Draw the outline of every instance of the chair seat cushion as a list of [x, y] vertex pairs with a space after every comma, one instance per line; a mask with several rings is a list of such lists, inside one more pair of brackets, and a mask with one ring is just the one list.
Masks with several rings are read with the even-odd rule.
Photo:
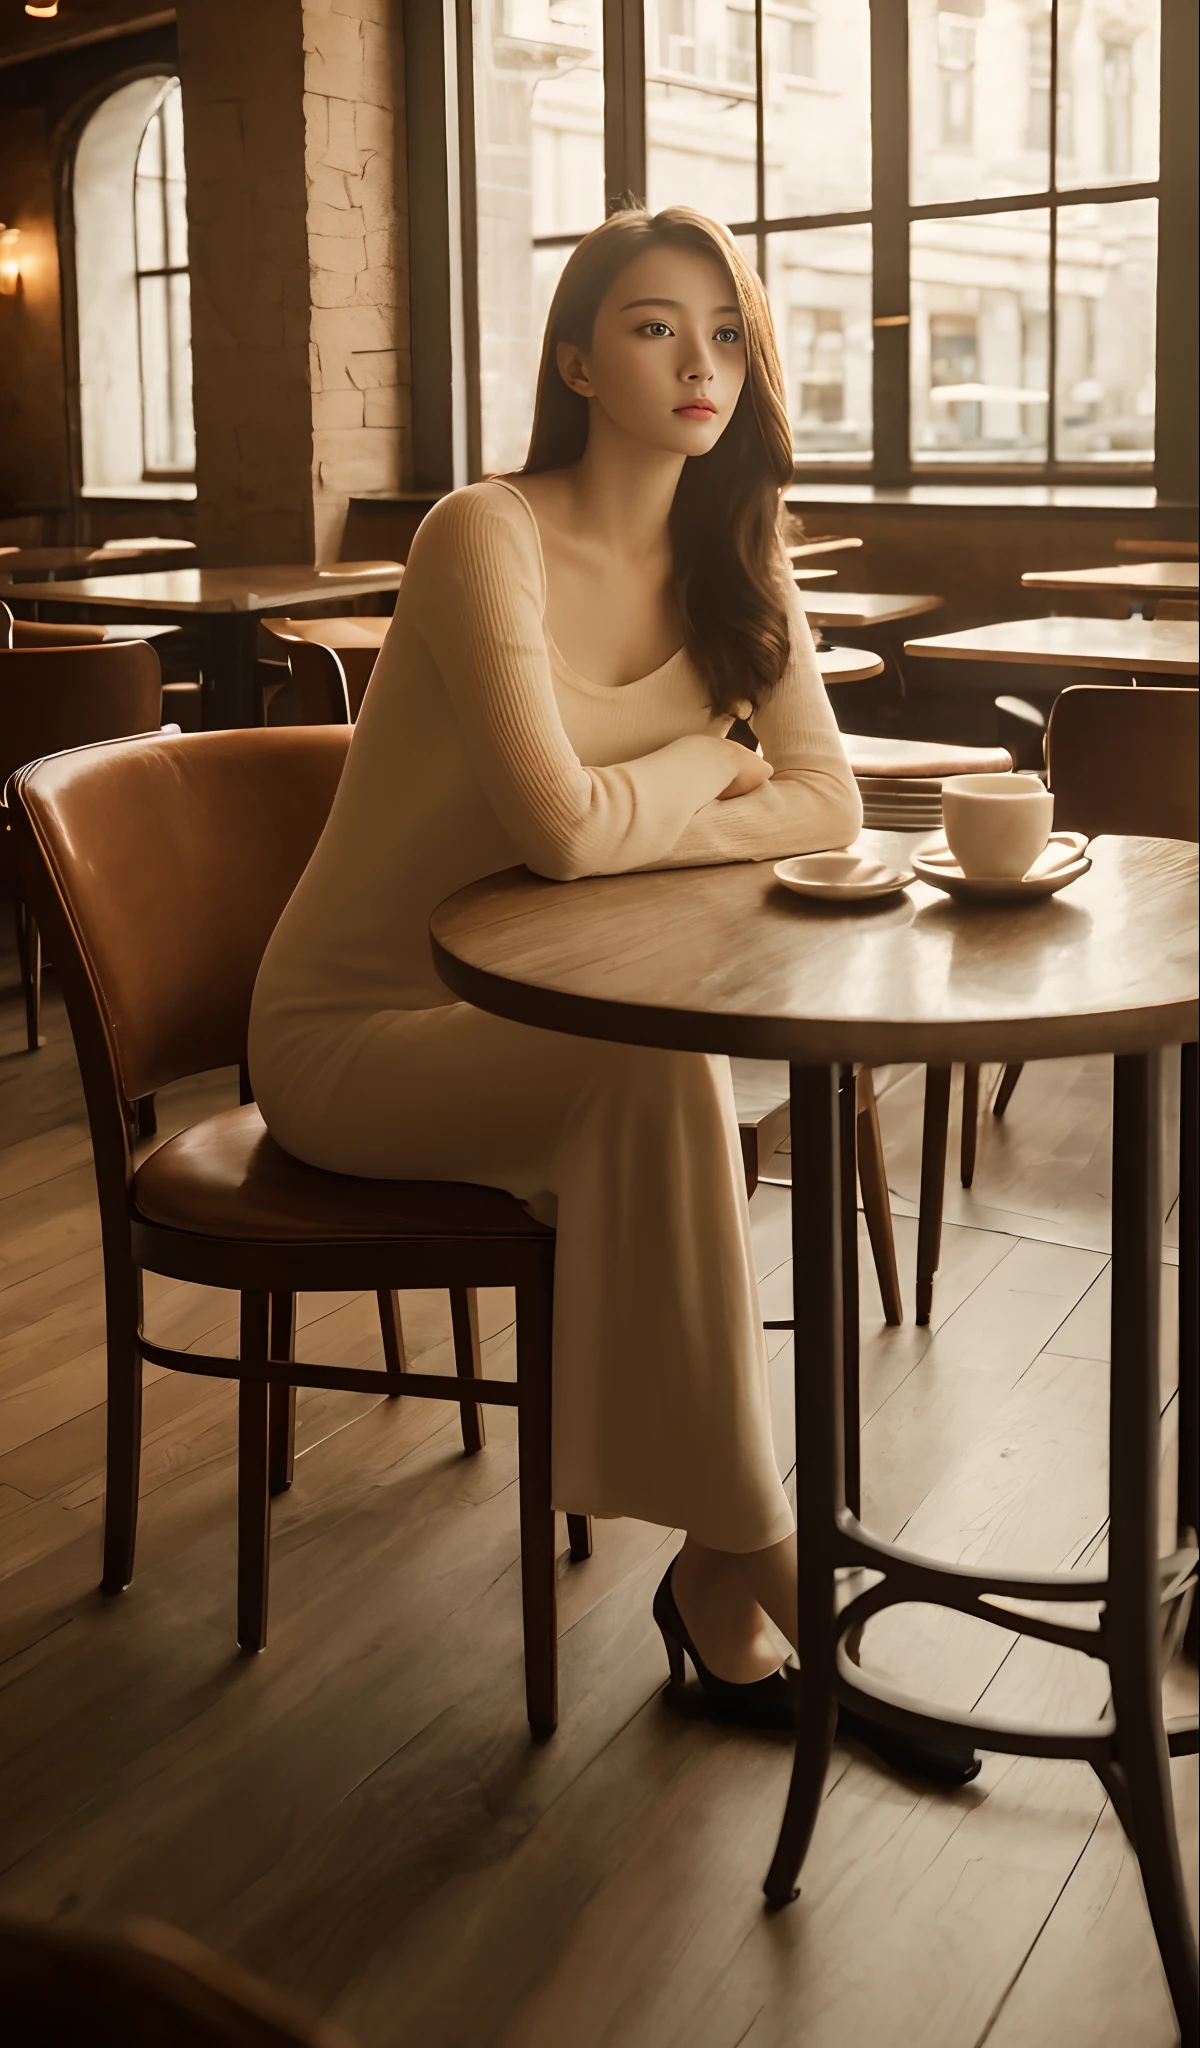
[[533, 1219], [512, 1195], [492, 1188], [458, 1183], [378, 1180], [326, 1172], [296, 1161], [272, 1139], [256, 1106], [250, 1105], [211, 1116], [165, 1142], [137, 1169], [133, 1190], [135, 1215], [146, 1222], [203, 1236], [256, 1243], [377, 1242], [400, 1238], [464, 1237], [549, 1238], [554, 1233]]

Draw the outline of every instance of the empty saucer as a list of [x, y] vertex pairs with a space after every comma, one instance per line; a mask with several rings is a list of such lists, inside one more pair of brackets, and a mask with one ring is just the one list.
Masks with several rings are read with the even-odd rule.
[[777, 862], [773, 873], [784, 887], [801, 896], [828, 901], [863, 901], [889, 895], [906, 887], [914, 878], [912, 870], [895, 870], [866, 855], [846, 851], [811, 854]]

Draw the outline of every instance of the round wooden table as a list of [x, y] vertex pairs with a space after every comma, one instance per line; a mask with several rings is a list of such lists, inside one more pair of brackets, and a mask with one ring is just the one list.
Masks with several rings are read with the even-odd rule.
[[[765, 1889], [774, 1906], [790, 1900], [818, 1813], [839, 1700], [916, 1739], [944, 1739], [948, 1730], [986, 1749], [1091, 1762], [1135, 1845], [1158, 1940], [1185, 2039], [1196, 2019], [1196, 1951], [1181, 1877], [1167, 1757], [1196, 1750], [1196, 1721], [1164, 1728], [1158, 1660], [1165, 1615], [1181, 1610], [1194, 1576], [1197, 1505], [1196, 1223], [1197, 847], [1169, 840], [1096, 839], [1089, 874], [1057, 896], [1022, 905], [959, 905], [920, 882], [901, 895], [854, 909], [800, 902], [777, 885], [769, 862], [584, 880], [565, 886], [517, 869], [483, 879], [441, 904], [430, 927], [437, 970], [454, 994], [502, 1017], [579, 1036], [790, 1062], [793, 1175], [792, 1225], [801, 1678], [796, 1753], [784, 1822]], [[1106, 1572], [1003, 1575], [917, 1556], [872, 1536], [859, 1518], [853, 1097], [845, 1082], [854, 1064], [1015, 1062], [1100, 1052], [1114, 1057], [1110, 1537]], [[910, 1700], [854, 1662], [846, 1640], [887, 1605], [931, 1602], [1104, 1659], [1111, 1670], [1112, 1708], [1104, 1720], [1075, 1728], [1000, 1723]], [[1186, 1049], [1182, 1122], [1179, 1551], [1168, 1561], [1157, 1556], [1160, 1156], [1163, 1047]], [[997, 1607], [992, 1601], [1101, 1603], [1099, 1630]], [[845, 1566], [883, 1576], [840, 1606], [835, 1574]], [[909, 843], [898, 835], [863, 834], [863, 846], [892, 859]]]

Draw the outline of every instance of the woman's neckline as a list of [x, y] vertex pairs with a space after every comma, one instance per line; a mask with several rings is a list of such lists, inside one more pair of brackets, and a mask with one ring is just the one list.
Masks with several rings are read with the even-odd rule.
[[682, 644], [656, 668], [644, 675], [616, 685], [603, 685], [583, 676], [569, 663], [554, 639], [546, 619], [546, 600], [548, 592], [548, 580], [539, 524], [531, 504], [522, 491], [506, 478], [494, 477], [487, 480], [512, 494], [524, 508], [530, 521], [537, 550], [543, 590], [542, 629], [547, 648], [562, 674], [575, 686], [591, 694], [608, 697], [651, 683], [659, 678], [685, 655], [686, 647]]

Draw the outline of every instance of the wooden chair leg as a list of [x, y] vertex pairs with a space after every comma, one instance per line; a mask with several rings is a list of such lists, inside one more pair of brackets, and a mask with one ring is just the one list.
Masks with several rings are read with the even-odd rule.
[[592, 1516], [568, 1514], [566, 1518], [569, 1546], [569, 1554], [572, 1562], [582, 1562], [591, 1557], [593, 1550], [593, 1533]]
[[517, 1314], [519, 1486], [526, 1698], [529, 1724], [535, 1739], [547, 1739], [555, 1730], [558, 1718], [557, 1673], [557, 1610], [554, 1529], [551, 1486], [551, 1399], [552, 1271], [547, 1260], [543, 1278], [521, 1282], [516, 1289]]
[[[240, 1380], [239, 1386], [237, 1638], [240, 1649], [257, 1652], [266, 1647], [270, 1528], [269, 1456], [269, 1387], [265, 1381]], [[239, 1359], [243, 1364], [267, 1362], [269, 1337], [269, 1295], [255, 1292], [241, 1295]]]
[[[269, 1466], [268, 1482], [270, 1495], [275, 1496], [288, 1490], [294, 1480], [296, 1388], [284, 1381], [270, 1383], [268, 1404]], [[269, 1302], [268, 1350], [271, 1359], [291, 1363], [295, 1356], [295, 1296], [285, 1293], [272, 1293]]]
[[926, 1068], [917, 1257], [916, 1316], [917, 1325], [927, 1325], [931, 1315], [933, 1283], [939, 1260], [944, 1197], [951, 1072], [950, 1067]]
[[1014, 1092], [1023, 1069], [1023, 1063], [1005, 1065], [991, 1113], [998, 1118], [1003, 1117]]
[[[456, 1371], [460, 1379], [477, 1379], [483, 1376], [480, 1346], [477, 1291], [473, 1288], [451, 1288], [450, 1293], [452, 1325]], [[464, 1402], [460, 1407], [464, 1455], [475, 1455], [487, 1440], [482, 1406]]]
[[28, 1051], [38, 1050], [45, 1042], [41, 1032], [41, 945], [39, 928], [29, 906], [19, 899], [14, 908], [20, 975], [24, 1000]]
[[902, 1296], [898, 1271], [886, 1169], [872, 1073], [868, 1067], [858, 1071], [856, 1087], [858, 1172], [863, 1208], [887, 1325], [898, 1326], [903, 1322]]
[[[1193, 1043], [1181, 1047], [1179, 1195], [1179, 1267], [1178, 1290], [1179, 1322], [1177, 1493], [1178, 1540], [1181, 1546], [1193, 1542], [1200, 1525], [1200, 1270], [1200, 1081], [1197, 1044]], [[1185, 1653], [1196, 1663], [1199, 1636], [1200, 1598], [1194, 1593], [1184, 1640]]]
[[960, 1140], [960, 1177], [963, 1188], [971, 1188], [976, 1159], [980, 1088], [980, 1067], [968, 1064], [964, 1069], [962, 1113]]
[[847, 1065], [839, 1071], [838, 1114], [840, 1162], [843, 1358], [842, 1368], [844, 1488], [846, 1506], [854, 1516], [861, 1514], [860, 1320], [857, 1227], [857, 1085], [853, 1068]]
[[133, 1578], [140, 1472], [143, 1365], [137, 1343], [142, 1318], [142, 1276], [130, 1262], [105, 1254], [105, 1284], [107, 1356], [106, 1470], [101, 1591], [111, 1595], [122, 1592]]
[[397, 1399], [403, 1390], [400, 1382], [408, 1367], [398, 1292], [394, 1290], [377, 1290], [377, 1299], [386, 1372], [393, 1384], [388, 1387], [388, 1398]]

